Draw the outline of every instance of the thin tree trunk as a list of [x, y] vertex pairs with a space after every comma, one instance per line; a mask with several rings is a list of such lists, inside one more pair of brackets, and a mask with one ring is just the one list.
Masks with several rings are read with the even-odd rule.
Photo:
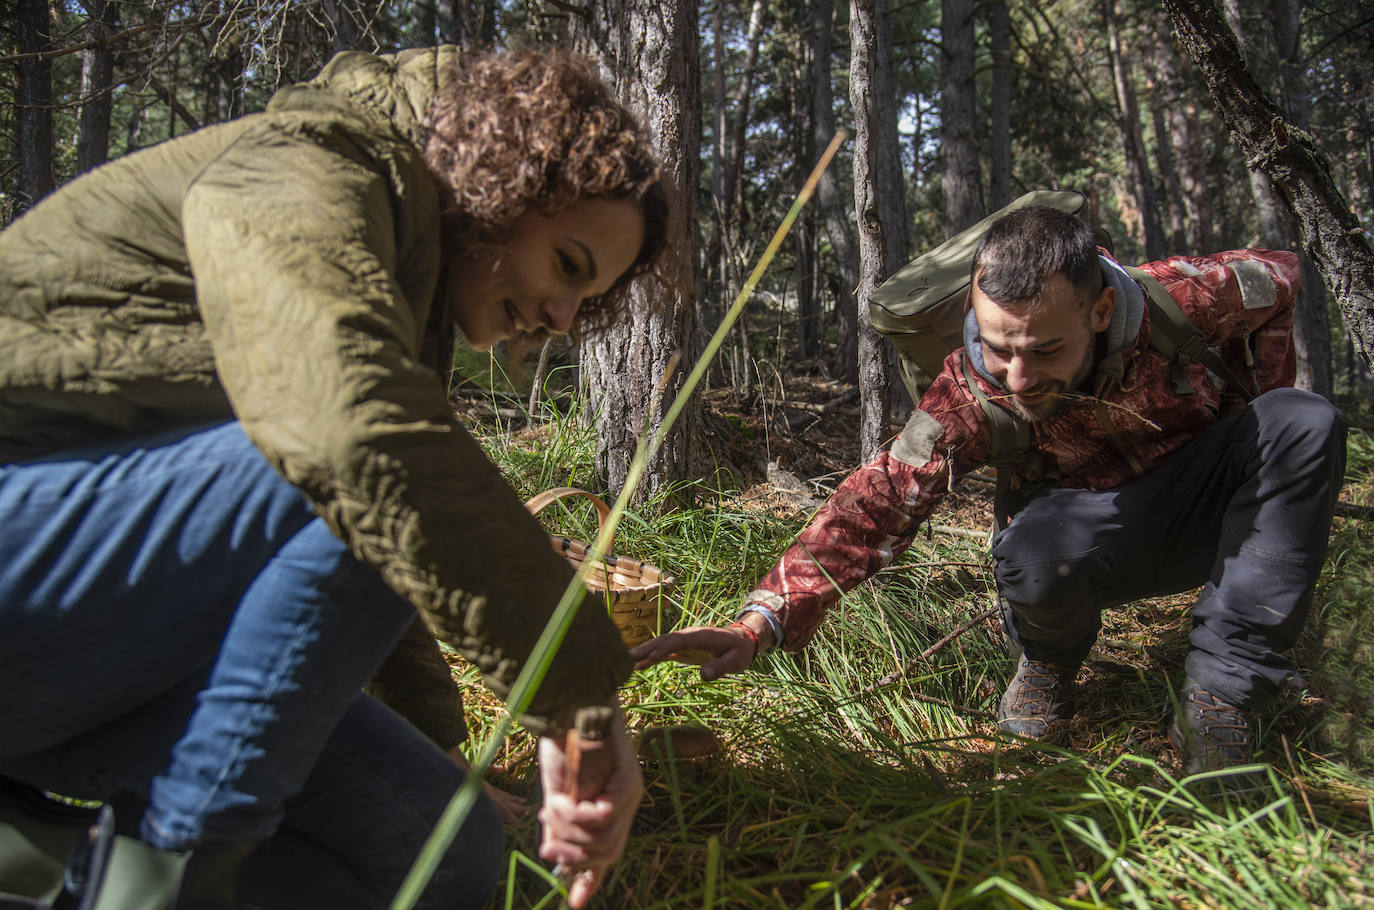
[[[1299, 366], [1297, 385], [1331, 399], [1333, 395], [1332, 358], [1327, 294], [1320, 282], [1320, 273], [1310, 256], [1302, 254], [1303, 282], [1295, 319], [1295, 344]], [[1300, 36], [1300, 0], [1270, 0], [1269, 8], [1277, 52], [1280, 99], [1286, 114], [1294, 125], [1305, 130], [1309, 127], [1310, 103]], [[1289, 217], [1289, 237], [1296, 238], [1296, 228]]]
[[[609, 331], [582, 339], [581, 354], [583, 374], [598, 425], [597, 470], [609, 491], [623, 489], [641, 428], [656, 432], [693, 362], [695, 333], [695, 196], [699, 166], [700, 126], [697, 91], [699, 77], [697, 7], [692, 0], [593, 0], [586, 16], [574, 20], [574, 42], [597, 55], [613, 78], [619, 97], [638, 117], [659, 154], [670, 197], [671, 210], [665, 254], [654, 274], [638, 281], [627, 305], [632, 312]], [[646, 472], [636, 498], [641, 502], [667, 490], [682, 479], [699, 477], [701, 409], [695, 398], [684, 408]]]
[[[820, 311], [817, 284], [818, 259], [816, 233], [816, 211], [809, 207], [800, 214], [793, 227], [798, 322], [796, 334], [799, 358], [805, 360], [818, 356], [820, 341]], [[818, 154], [814, 139], [814, 127], [810, 122], [813, 91], [808, 84], [815, 72], [809, 57], [812, 50], [806, 37], [798, 35], [798, 60], [804, 78], [790, 80], [791, 84], [802, 90], [789, 91], [792, 123], [801, 128], [793, 129], [795, 191], [799, 191]]]
[[712, 80], [713, 96], [711, 167], [711, 192], [712, 208], [709, 214], [710, 229], [706, 257], [706, 272], [699, 304], [701, 333], [711, 333], [718, 323], [724, 308], [727, 291], [727, 262], [724, 238], [725, 222], [730, 203], [727, 194], [726, 160], [727, 110], [725, 35], [725, 0], [716, 0], [712, 10], [714, 71]]
[[1009, 10], [1006, 0], [992, 0], [988, 7], [989, 36], [992, 59], [992, 83], [990, 95], [989, 118], [990, 139], [989, 210], [997, 211], [1011, 202], [1011, 81], [1014, 73], [1011, 63]]
[[113, 100], [112, 92], [113, 76], [113, 54], [106, 41], [114, 29], [117, 19], [117, 4], [112, 0], [91, 0], [87, 3], [89, 18], [86, 33], [86, 40], [93, 43], [81, 53], [81, 105], [78, 119], [77, 142], [77, 172], [83, 172], [104, 163], [108, 159]]
[[411, 4], [411, 30], [416, 46], [430, 46], [435, 42], [437, 27], [437, 13], [435, 0], [420, 0]]
[[[835, 303], [837, 326], [837, 340], [831, 367], [832, 374], [846, 382], [858, 382], [858, 318], [854, 293], [858, 272], [858, 253], [836, 176], [831, 169], [827, 169], [818, 183], [816, 207], [835, 257], [838, 274], [830, 284]], [[833, 5], [831, 0], [816, 0], [809, 5], [813, 41], [811, 114], [814, 149], [826, 148], [835, 132], [834, 93], [831, 66], [833, 39]]]
[[[1252, 71], [1270, 73], [1279, 91], [1278, 99], [1289, 121], [1299, 129], [1307, 128], [1307, 98], [1295, 96], [1297, 91], [1306, 92], [1305, 79], [1301, 71], [1297, 4], [1291, 0], [1269, 0], [1264, 11], [1269, 14], [1248, 16], [1234, 0], [1226, 5], [1226, 13], [1245, 63]], [[1296, 387], [1331, 397], [1331, 357], [1325, 289], [1320, 285], [1320, 277], [1309, 257], [1303, 256], [1303, 285], [1296, 304], [1294, 320], [1294, 339], [1297, 363]], [[1257, 169], [1248, 172], [1263, 244], [1270, 249], [1288, 249], [1296, 247], [1297, 225], [1268, 176]]]
[[1163, 258], [1167, 253], [1158, 214], [1157, 203], [1141, 134], [1138, 109], [1131, 65], [1123, 50], [1116, 18], [1115, 0], [1102, 0], [1101, 8], [1108, 35], [1109, 53], [1114, 81], [1118, 120], [1122, 132], [1125, 155], [1135, 196], [1142, 242], [1148, 259], [1154, 260]]
[[944, 163], [942, 171], [943, 225], [946, 236], [951, 236], [981, 219], [985, 214], [979, 166], [977, 134], [980, 128], [976, 110], [976, 87], [974, 82], [975, 30], [973, 0], [942, 0], [941, 25], [941, 144]]
[[350, 50], [376, 51], [377, 43], [372, 27], [376, 11], [369, 0], [323, 0], [322, 8], [325, 19], [333, 34], [333, 53]]
[[52, 47], [49, 5], [45, 0], [18, 0], [19, 51], [21, 55], [39, 55], [19, 61], [15, 99], [19, 162], [19, 191], [24, 208], [32, 206], [55, 187], [51, 60], [42, 55]]
[[860, 448], [863, 461], [872, 458], [887, 441], [890, 433], [891, 385], [885, 341], [873, 330], [868, 306], [873, 292], [901, 261], [906, 249], [905, 217], [896, 132], [896, 107], [889, 67], [890, 56], [884, 0], [852, 0], [850, 18], [851, 61], [850, 94], [856, 129], [854, 160], [855, 203], [859, 237], [860, 267], [858, 288], [860, 403]]
[[1145, 74], [1147, 95], [1155, 138], [1156, 157], [1165, 192], [1164, 208], [1168, 221], [1168, 248], [1170, 253], [1178, 255], [1187, 251], [1187, 236], [1180, 178], [1173, 146], [1169, 138], [1159, 58], [1167, 54], [1168, 50], [1158, 34], [1150, 41]]
[[746, 42], [746, 56], [737, 92], [729, 151], [731, 163], [726, 185], [726, 193], [731, 202], [730, 217], [727, 222], [737, 236], [743, 225], [744, 213], [742, 188], [745, 150], [745, 136], [763, 26], [764, 6], [762, 0], [753, 0], [748, 35]]
[[1217, 107], [1253, 167], [1264, 171], [1300, 224], [1303, 245], [1316, 264], [1336, 300], [1362, 359], [1369, 365], [1374, 348], [1374, 249], [1331, 176], [1329, 163], [1308, 134], [1293, 127], [1260, 88], [1247, 69], [1234, 39], [1211, 0], [1164, 0], [1180, 40], [1200, 66]]
[[[765, 12], [762, 0], [753, 0], [746, 39], [745, 58], [734, 98], [734, 116], [731, 122], [726, 150], [727, 165], [724, 182], [724, 199], [726, 203], [723, 216], [720, 270], [726, 299], [732, 299], [741, 284], [741, 265], [735, 261], [738, 245], [746, 230], [748, 215], [743, 198], [743, 175], [746, 146], [746, 135]], [[752, 395], [754, 373], [746, 338], [743, 334], [742, 369], [736, 372], [735, 388], [748, 398]]]
[[440, 43], [449, 44], [467, 47], [467, 32], [465, 28], [463, 12], [466, 8], [466, 4], [457, 0], [436, 0], [435, 7], [435, 17]]
[[1190, 78], [1186, 85], [1177, 65], [1176, 45], [1172, 40], [1157, 43], [1154, 61], [1162, 94], [1161, 106], [1164, 110], [1167, 122], [1166, 135], [1173, 148], [1173, 157], [1178, 169], [1180, 195], [1184, 212], [1185, 230], [1185, 243], [1173, 252], [1211, 253], [1215, 248], [1212, 231], [1211, 193], [1208, 188], [1201, 144], [1201, 130], [1198, 123], [1198, 108], [1189, 91]]

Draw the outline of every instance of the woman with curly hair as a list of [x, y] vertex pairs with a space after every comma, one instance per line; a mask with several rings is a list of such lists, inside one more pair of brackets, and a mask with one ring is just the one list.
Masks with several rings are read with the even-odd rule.
[[[41, 804], [40, 789], [110, 805], [119, 836], [104, 886], [145, 896], [146, 906], [374, 908], [388, 903], [464, 773], [447, 754], [466, 736], [435, 636], [462, 652], [500, 696], [508, 692], [572, 573], [454, 415], [445, 396], [454, 340], [482, 348], [516, 337], [606, 328], [623, 316], [627, 282], [651, 268], [663, 244], [667, 205], [655, 160], [636, 124], [582, 59], [553, 50], [469, 58], [445, 47], [384, 56], [343, 53], [311, 81], [278, 91], [266, 110], [124, 157], [70, 183], [0, 234], [0, 747], [3, 792]], [[585, 603], [522, 722], [541, 739], [545, 799], [541, 855], [574, 873], [573, 906], [584, 904], [622, 848], [643, 785], [621, 721], [615, 725], [616, 768], [602, 793], [578, 803], [563, 791], [561, 737], [580, 708], [613, 705], [631, 664], [604, 609]], [[502, 866], [501, 818], [482, 799], [438, 869], [422, 906], [483, 906]]]

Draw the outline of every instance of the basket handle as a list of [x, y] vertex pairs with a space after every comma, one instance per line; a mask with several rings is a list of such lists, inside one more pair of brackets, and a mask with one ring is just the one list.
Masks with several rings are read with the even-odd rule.
[[538, 494], [526, 501], [525, 506], [532, 515], [537, 515], [550, 505], [563, 499], [575, 496], [585, 497], [592, 502], [597, 512], [598, 532], [603, 528], [610, 512], [609, 506], [599, 497], [593, 493], [576, 488], [566, 487], [550, 489]]

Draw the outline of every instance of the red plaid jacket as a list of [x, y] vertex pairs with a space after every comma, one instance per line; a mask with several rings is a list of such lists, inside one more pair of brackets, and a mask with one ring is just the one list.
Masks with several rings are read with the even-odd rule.
[[[947, 356], [943, 368], [893, 446], [847, 478], [746, 601], [770, 607], [782, 623], [784, 648], [798, 651], [811, 638], [828, 608], [846, 592], [885, 566], [909, 546], [919, 525], [930, 515], [956, 479], [986, 464], [989, 453], [988, 423], [963, 374], [964, 348]], [[1067, 488], [1112, 489], [1151, 469], [1223, 416], [1245, 406], [1240, 394], [1223, 394], [1202, 366], [1188, 367], [1193, 395], [1177, 396], [1170, 373], [1172, 364], [1149, 346], [1149, 313], [1146, 309], [1133, 343], [1101, 360], [1092, 383], [1092, 396], [1108, 403], [1070, 402], [1053, 418], [1033, 425], [1033, 448]], [[1258, 393], [1292, 384], [1296, 372], [1291, 320], [1300, 277], [1297, 257], [1289, 252], [1238, 250], [1202, 257], [1176, 257], [1140, 266], [1159, 280], [1232, 371]], [[990, 397], [1005, 393], [977, 373], [976, 379]], [[1109, 437], [1113, 429], [1125, 445], [1120, 448]]]

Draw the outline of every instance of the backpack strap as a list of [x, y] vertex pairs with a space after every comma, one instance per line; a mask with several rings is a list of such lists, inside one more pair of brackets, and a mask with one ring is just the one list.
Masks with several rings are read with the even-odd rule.
[[1192, 363], [1199, 363], [1249, 400], [1255, 396], [1246, 383], [1242, 382], [1207, 343], [1206, 338], [1186, 316], [1171, 295], [1153, 275], [1141, 269], [1127, 266], [1122, 268], [1143, 288], [1150, 308], [1151, 322], [1150, 346], [1172, 362], [1171, 373], [1175, 394], [1182, 396], [1194, 394], [1188, 381], [1186, 367]]
[[994, 504], [995, 529], [999, 531], [1004, 530], [1009, 521], [1009, 499], [1011, 478], [1014, 470], [1026, 460], [1031, 444], [1031, 429], [1029, 423], [992, 401], [977, 383], [972, 366], [966, 352], [962, 363], [965, 379], [987, 419], [990, 438], [988, 464], [995, 468], [997, 476]]

